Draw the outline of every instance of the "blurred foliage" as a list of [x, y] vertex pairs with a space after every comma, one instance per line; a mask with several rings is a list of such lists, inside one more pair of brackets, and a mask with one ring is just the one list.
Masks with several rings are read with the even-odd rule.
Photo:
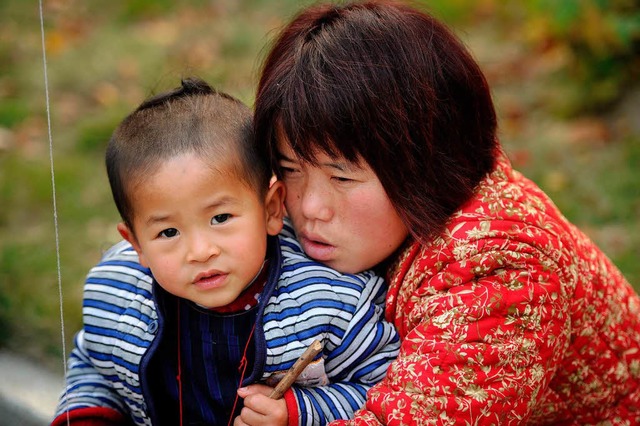
[[555, 62], [553, 78], [547, 82], [553, 86], [544, 100], [559, 115], [569, 117], [587, 113], [602, 113], [616, 103], [630, 86], [635, 84], [640, 74], [640, 2], [635, 0], [524, 0], [517, 2], [508, 2], [500, 0], [462, 0], [440, 1], [420, 0], [419, 3], [449, 23], [464, 29], [481, 20], [488, 20], [494, 25], [509, 27], [509, 36], [526, 43], [531, 54], [552, 58]]
[[[80, 0], [48, 0], [43, 3], [49, 89], [63, 304], [59, 304], [56, 249], [41, 37], [37, 4], [20, 0], [0, 1], [0, 264], [0, 346], [21, 351], [59, 367], [61, 355], [60, 321], [64, 320], [67, 345], [79, 327], [83, 278], [105, 249], [120, 239], [114, 227], [119, 219], [112, 202], [103, 165], [104, 147], [115, 125], [146, 96], [177, 85], [181, 77], [195, 74], [252, 105], [260, 62], [275, 31], [309, 0], [116, 0], [108, 2], [88, 2]], [[499, 0], [413, 0], [454, 27], [479, 60], [493, 88], [500, 119], [502, 139], [516, 166], [544, 188], [572, 221], [594, 238], [634, 284], [640, 284], [640, 170], [640, 138], [630, 130], [634, 124], [611, 107], [605, 115], [573, 115], [600, 110], [631, 93], [630, 85], [638, 74], [638, 2], [618, 0], [524, 0], [516, 3]], [[638, 118], [637, 105], [627, 115]]]
[[529, 42], [539, 51], [562, 50], [566, 64], [558, 70], [556, 83], [557, 87], [565, 87], [561, 98], [556, 98], [558, 112], [569, 115], [588, 112], [603, 112], [618, 100], [628, 87], [635, 82], [640, 74], [640, 3], [636, 0], [529, 0], [523, 3], [527, 7], [522, 9], [526, 25], [525, 34]]
[[[251, 105], [260, 58], [271, 31], [284, 23], [304, 1], [284, 0], [215, 0], [166, 1], [150, 0], [119, 0], [108, 2], [86, 2], [79, 0], [51, 0], [43, 2], [45, 38], [52, 133], [53, 157], [50, 161], [43, 69], [42, 42], [37, 4], [15, 0], [0, 1], [0, 185], [0, 286], [0, 346], [23, 352], [59, 368], [61, 353], [61, 321], [65, 323], [65, 342], [68, 346], [81, 324], [82, 283], [89, 268], [98, 261], [102, 252], [120, 238], [115, 228], [119, 219], [110, 194], [103, 163], [104, 148], [116, 124], [147, 96], [178, 85], [182, 77], [196, 74]], [[63, 303], [61, 308], [58, 296], [56, 237], [53, 217], [51, 163], [54, 170]]]

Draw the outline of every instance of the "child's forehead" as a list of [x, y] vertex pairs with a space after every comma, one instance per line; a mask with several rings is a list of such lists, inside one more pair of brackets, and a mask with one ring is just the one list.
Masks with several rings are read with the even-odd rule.
[[210, 146], [203, 146], [199, 149], [189, 150], [181, 153], [177, 153], [168, 157], [160, 161], [165, 164], [169, 163], [177, 159], [185, 158], [201, 164], [201, 167], [209, 169], [216, 173], [227, 174], [235, 173], [242, 168], [242, 158], [240, 150], [230, 144], [213, 144]]
[[230, 155], [208, 152], [199, 152], [189, 152], [179, 153], [149, 162], [145, 168], [132, 171], [127, 178], [128, 183], [138, 186], [155, 178], [160, 174], [175, 167], [185, 160], [191, 161], [190, 168], [207, 174], [211, 176], [222, 176], [233, 179], [242, 180], [244, 176], [241, 161], [236, 157]]
[[224, 177], [227, 182], [233, 181], [244, 185], [249, 186], [249, 172], [244, 163], [239, 156], [231, 155], [204, 155], [199, 158], [204, 172], [213, 178]]
[[[150, 192], [157, 191], [158, 185], [164, 185], [168, 192], [167, 196], [172, 197], [171, 191], [187, 191], [192, 189], [184, 186], [197, 186], [206, 182], [214, 192], [228, 187], [236, 188], [243, 187], [253, 192], [259, 193], [250, 180], [240, 161], [229, 159], [213, 158], [194, 153], [189, 153], [175, 156], [163, 161], [158, 161], [145, 171], [139, 171], [127, 179], [126, 190], [132, 199], [145, 198]], [[182, 176], [189, 176], [183, 181]]]

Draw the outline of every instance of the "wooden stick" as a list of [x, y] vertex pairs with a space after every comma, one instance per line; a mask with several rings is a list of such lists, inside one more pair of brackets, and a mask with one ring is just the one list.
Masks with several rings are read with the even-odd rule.
[[311, 344], [288, 371], [282, 379], [276, 386], [268, 397], [279, 400], [295, 381], [298, 376], [323, 348], [322, 343], [316, 339]]

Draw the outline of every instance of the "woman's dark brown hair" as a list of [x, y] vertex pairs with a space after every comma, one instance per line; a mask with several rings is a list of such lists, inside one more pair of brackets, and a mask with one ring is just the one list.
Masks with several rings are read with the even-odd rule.
[[332, 4], [313, 6], [304, 10], [280, 32], [264, 63], [256, 97], [254, 124], [257, 143], [269, 145], [274, 168], [278, 174], [276, 144], [279, 127], [294, 150], [303, 160], [313, 163], [318, 152], [358, 162], [364, 160], [375, 172], [396, 209], [414, 237], [426, 241], [442, 228], [451, 214], [469, 199], [478, 183], [494, 166], [497, 146], [496, 133], [496, 116], [488, 84], [477, 63], [457, 37], [444, 25], [428, 14], [403, 4], [389, 1], [366, 1], [338, 5]]

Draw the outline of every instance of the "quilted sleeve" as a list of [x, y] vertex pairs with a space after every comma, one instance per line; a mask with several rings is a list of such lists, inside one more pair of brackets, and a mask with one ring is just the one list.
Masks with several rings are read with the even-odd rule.
[[478, 224], [464, 232], [478, 231], [481, 238], [465, 239], [449, 247], [449, 253], [438, 253], [423, 249], [416, 252], [409, 268], [396, 278], [402, 285], [400, 290], [391, 297], [392, 313], [403, 337], [399, 358], [392, 363], [384, 380], [370, 389], [365, 408], [357, 412], [354, 420], [334, 423], [345, 425], [497, 424], [504, 425], [523, 424], [531, 414], [532, 405], [548, 384], [568, 344], [570, 329], [569, 297], [560, 283], [569, 279], [558, 265], [552, 238], [513, 240], [502, 238], [500, 232], [482, 232], [484, 224]]

